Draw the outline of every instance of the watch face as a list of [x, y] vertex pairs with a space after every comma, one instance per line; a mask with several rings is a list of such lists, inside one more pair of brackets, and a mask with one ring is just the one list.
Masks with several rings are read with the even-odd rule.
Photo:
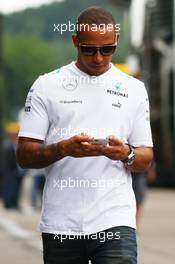
[[135, 154], [133, 152], [134, 155], [125, 163], [130, 166], [131, 165], [133, 164], [135, 158]]
[[134, 147], [130, 146], [132, 145], [127, 145], [130, 147], [130, 152], [127, 159], [122, 161], [123, 163], [129, 166], [132, 165], [135, 159]]
[[127, 165], [129, 166], [133, 164], [135, 157], [134, 148], [130, 146], [131, 150], [131, 151], [126, 162]]

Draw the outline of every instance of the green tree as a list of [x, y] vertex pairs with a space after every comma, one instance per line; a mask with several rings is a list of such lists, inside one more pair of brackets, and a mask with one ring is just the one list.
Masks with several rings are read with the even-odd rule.
[[44, 41], [37, 36], [23, 35], [6, 35], [4, 39], [4, 70], [5, 92], [5, 96], [6, 106], [8, 117], [12, 117], [16, 112], [20, 108], [24, 105], [25, 98], [30, 87], [36, 78], [40, 75], [58, 68], [68, 63], [75, 58], [75, 49], [71, 43], [71, 41], [68, 42], [64, 40], [59, 39], [54, 41]]

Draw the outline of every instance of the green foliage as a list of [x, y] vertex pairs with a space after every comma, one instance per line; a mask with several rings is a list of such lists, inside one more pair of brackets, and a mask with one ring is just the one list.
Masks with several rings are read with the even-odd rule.
[[39, 37], [33, 36], [20, 35], [14, 36], [6, 35], [4, 39], [4, 63], [5, 91], [5, 95], [7, 103], [9, 107], [9, 113], [12, 108], [13, 112], [20, 107], [24, 106], [24, 102], [27, 92], [34, 81], [40, 74], [51, 71], [60, 66], [69, 62], [70, 57], [74, 58], [73, 54], [74, 51], [67, 42], [61, 41], [56, 41], [51, 43], [47, 42], [43, 42]]

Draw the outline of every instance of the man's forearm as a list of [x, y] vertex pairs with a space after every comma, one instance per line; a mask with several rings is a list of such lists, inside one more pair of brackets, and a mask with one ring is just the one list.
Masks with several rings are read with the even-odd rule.
[[22, 168], [42, 168], [46, 167], [59, 160], [65, 157], [65, 154], [63, 150], [62, 143], [63, 142], [55, 143], [57, 144], [46, 145], [36, 142], [30, 142], [24, 141], [26, 142], [20, 142], [18, 143], [17, 154], [17, 160], [19, 164]]
[[153, 159], [153, 152], [152, 148], [149, 148], [142, 147], [138, 148], [135, 148], [135, 158], [134, 163], [130, 166], [126, 166], [130, 171], [134, 172], [138, 172], [147, 171], [151, 165], [151, 163]]

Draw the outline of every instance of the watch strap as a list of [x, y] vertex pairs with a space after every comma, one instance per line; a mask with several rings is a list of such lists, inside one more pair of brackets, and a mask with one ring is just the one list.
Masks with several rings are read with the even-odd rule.
[[135, 158], [134, 147], [128, 144], [127, 144], [129, 147], [130, 151], [128, 156], [127, 159], [121, 161], [124, 163], [124, 164], [129, 166], [133, 164]]

